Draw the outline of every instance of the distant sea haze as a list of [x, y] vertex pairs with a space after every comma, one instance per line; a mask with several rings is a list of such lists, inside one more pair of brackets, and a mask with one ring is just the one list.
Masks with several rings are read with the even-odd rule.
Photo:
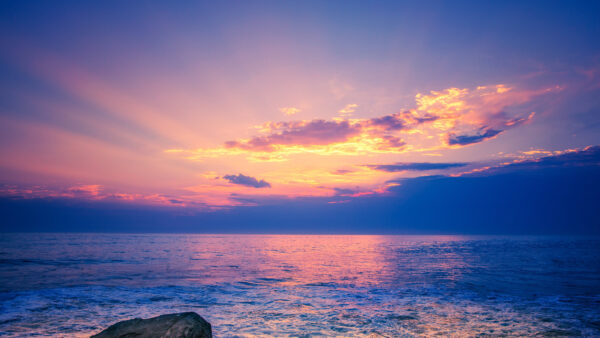
[[600, 336], [600, 240], [592, 238], [458, 236], [262, 235], [87, 234], [15, 234], [0, 234], [0, 336], [51, 335], [90, 335], [117, 321], [135, 317], [148, 317], [172, 312], [195, 311], [211, 322], [217, 337], [241, 336], [378, 336], [465, 336], [488, 335], [531, 336], [535, 335]]

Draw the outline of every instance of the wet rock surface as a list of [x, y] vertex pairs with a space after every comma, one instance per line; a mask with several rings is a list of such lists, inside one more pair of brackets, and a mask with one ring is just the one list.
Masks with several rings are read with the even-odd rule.
[[134, 337], [163, 338], [212, 338], [212, 331], [210, 323], [194, 312], [187, 312], [183, 313], [168, 314], [146, 319], [138, 318], [122, 321], [112, 325], [98, 334], [92, 336], [92, 338], [127, 338]]

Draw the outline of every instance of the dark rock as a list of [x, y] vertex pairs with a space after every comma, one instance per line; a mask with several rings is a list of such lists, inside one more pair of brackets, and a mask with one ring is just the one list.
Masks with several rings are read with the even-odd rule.
[[193, 312], [184, 312], [186, 313], [171, 314], [163, 315], [147, 319], [143, 319], [137, 318], [116, 323], [112, 325], [103, 331], [90, 338], [130, 338], [134, 337], [155, 338], [212, 338], [212, 334], [211, 325], [199, 315]]

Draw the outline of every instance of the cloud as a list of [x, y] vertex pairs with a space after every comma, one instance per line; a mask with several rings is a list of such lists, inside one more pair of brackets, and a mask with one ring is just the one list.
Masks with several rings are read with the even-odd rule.
[[[519, 159], [499, 165], [491, 167], [483, 171], [472, 173], [475, 175], [485, 175], [510, 172], [535, 170], [543, 168], [557, 168], [580, 167], [596, 167], [600, 166], [600, 146], [589, 146], [582, 149], [570, 149], [552, 152], [546, 151], [535, 151], [533, 155], [540, 153], [551, 153], [551, 155], [532, 159]], [[525, 154], [532, 152], [523, 152]]]
[[[466, 171], [447, 174], [447, 176], [456, 177], [483, 176], [487, 176], [495, 174], [514, 173], [519, 172], [523, 173], [539, 169], [581, 167], [600, 167], [600, 146], [589, 146], [579, 149], [569, 149], [552, 151], [539, 149], [526, 151], [522, 151], [517, 154], [507, 154], [504, 158], [490, 162], [468, 163], [475, 167]], [[397, 182], [393, 180], [390, 182]]]
[[589, 146], [580, 150], [574, 149], [570, 149], [558, 152], [559, 153], [555, 155], [542, 157], [538, 159], [512, 164], [511, 167], [521, 167], [525, 166], [534, 167], [538, 167], [542, 166], [547, 167], [581, 166], [593, 165], [596, 166], [600, 165], [600, 146]]
[[334, 175], [344, 175], [355, 172], [353, 171], [355, 170], [344, 169], [338, 169], [333, 172]]
[[481, 142], [485, 140], [493, 137], [501, 133], [503, 130], [487, 129], [485, 131], [472, 135], [456, 135], [452, 133], [448, 133], [448, 145], [460, 145], [462, 146]]
[[351, 116], [355, 111], [358, 106], [358, 104], [347, 104], [345, 107], [338, 111], [338, 113], [340, 116], [347, 117]]
[[[214, 211], [222, 209], [239, 210], [239, 206], [263, 206], [288, 203], [298, 210], [300, 215], [313, 205], [362, 203], [368, 199], [388, 202], [390, 210], [396, 210], [397, 200], [384, 199], [395, 194], [398, 198], [420, 200], [423, 210], [427, 210], [428, 200], [439, 197], [430, 190], [435, 188], [437, 182], [448, 182], [445, 198], [463, 198], [463, 191], [452, 182], [473, 182], [468, 188], [476, 188], [479, 182], [493, 176], [498, 177], [497, 184], [478, 189], [471, 202], [481, 206], [482, 198], [495, 195], [495, 189], [502, 189], [506, 191], [503, 197], [496, 200], [502, 202], [506, 199], [523, 198], [520, 185], [542, 178], [546, 181], [539, 187], [545, 192], [559, 184], [566, 193], [578, 189], [587, 194], [583, 201], [596, 201], [597, 197], [587, 185], [598, 183], [598, 174], [600, 167], [600, 146], [590, 146], [582, 149], [550, 150], [537, 149], [525, 151], [489, 162], [478, 162], [468, 163], [469, 171], [461, 169], [460, 163], [398, 163], [382, 166], [376, 170], [391, 171], [380, 175], [392, 175], [397, 177], [382, 184], [374, 184], [337, 178], [333, 182], [312, 187], [303, 180], [293, 187], [294, 195], [288, 190], [277, 190], [286, 184], [280, 183], [273, 189], [253, 189], [270, 186], [269, 182], [240, 174], [222, 177], [233, 184], [227, 184], [207, 185], [186, 189], [186, 193], [177, 195], [128, 193], [117, 193], [108, 188], [92, 185], [61, 187], [28, 186], [24, 187], [0, 184], [0, 199], [28, 200], [35, 199], [59, 200], [70, 199], [98, 203], [113, 203], [117, 205], [143, 205], [166, 206], [199, 211]], [[415, 178], [399, 177], [393, 172], [400, 169], [423, 171], [434, 170], [433, 166], [458, 169], [435, 176], [422, 176]], [[556, 178], [569, 171], [578, 173], [579, 185], [569, 185]], [[504, 178], [509, 176], [520, 181], [510, 189], [506, 189]], [[556, 200], [537, 194], [536, 197], [551, 203]], [[415, 184], [428, 186], [420, 192], [414, 191]], [[359, 166], [353, 168], [358, 176], [364, 176]], [[250, 187], [241, 190], [235, 183]], [[348, 174], [348, 169], [341, 169], [340, 174]], [[461, 214], [465, 209], [450, 209]], [[262, 209], [251, 209], [259, 215]], [[216, 182], [211, 173], [210, 180]], [[348, 212], [356, 211], [351, 207]], [[297, 189], [304, 189], [300, 194]], [[449, 203], [456, 204], [453, 199]], [[314, 194], [318, 190], [320, 195]]]
[[191, 200], [185, 196], [175, 196], [153, 193], [148, 194], [115, 192], [113, 188], [107, 189], [100, 185], [94, 184], [65, 187], [49, 185], [6, 185], [0, 184], [0, 197], [19, 199], [71, 199], [83, 201], [99, 201], [136, 204], [145, 205], [153, 205], [191, 207], [209, 209], [212, 207], [199, 201]]
[[351, 137], [358, 135], [361, 131], [360, 126], [345, 120], [339, 121], [312, 120], [310, 121], [302, 121], [271, 123], [264, 126], [269, 130], [269, 134], [264, 136], [257, 136], [247, 140], [235, 141], [229, 141], [224, 145], [228, 148], [236, 148], [245, 150], [256, 151], [271, 152], [286, 146], [301, 146], [324, 145], [346, 141]]
[[69, 192], [75, 195], [84, 195], [95, 196], [99, 196], [102, 188], [100, 185], [79, 185], [81, 186], [76, 186], [68, 188], [68, 192]]
[[398, 131], [420, 125], [421, 124], [434, 121], [440, 117], [428, 113], [420, 114], [414, 111], [403, 111], [396, 113], [382, 116], [382, 117], [373, 118], [365, 121], [365, 125], [378, 129], [388, 131]]
[[[226, 141], [222, 147], [184, 151], [182, 155], [191, 160], [200, 160], [207, 157], [219, 157], [227, 155], [248, 154], [250, 159], [260, 161], [283, 161], [293, 154], [309, 153], [323, 155], [342, 155], [353, 156], [374, 153], [401, 153], [409, 151], [433, 151], [443, 149], [462, 147], [482, 142], [501, 135], [505, 131], [531, 121], [535, 114], [522, 108], [524, 104], [529, 103], [534, 97], [561, 89], [556, 87], [533, 90], [518, 90], [502, 84], [488, 86], [480, 86], [472, 89], [464, 88], [450, 88], [440, 91], [432, 91], [427, 94], [418, 93], [415, 97], [416, 108], [403, 109], [398, 112], [369, 118], [350, 118], [346, 116], [334, 118], [330, 120], [320, 119], [279, 122], [265, 122], [259, 130], [259, 134], [249, 138]], [[357, 104], [349, 104], [339, 112], [346, 114], [356, 109]]]
[[[159, 232], [166, 231], [215, 233], [297, 233], [424, 234], [561, 234], [600, 235], [600, 222], [598, 215], [600, 180], [600, 146], [572, 150], [534, 160], [528, 160], [508, 167], [511, 171], [494, 173], [490, 175], [454, 177], [441, 176], [404, 179], [387, 194], [353, 196], [352, 189], [336, 191], [350, 196], [334, 196], [288, 199], [284, 198], [256, 199], [238, 195], [233, 197], [242, 201], [244, 206], [204, 212], [178, 207], [149, 207], [130, 204], [119, 207], [107, 201], [70, 201], [43, 199], [16, 199], [0, 197], [0, 210], [3, 215], [0, 231], [80, 231]], [[145, 227], [132, 225], [131, 219], [135, 219]]]
[[383, 187], [385, 188], [377, 189], [371, 189], [373, 190], [366, 189], [362, 189], [359, 187], [352, 188], [334, 187], [332, 188], [334, 195], [332, 196], [333, 200], [327, 202], [329, 203], [333, 203], [348, 202], [344, 199], [340, 200], [336, 197], [353, 197], [353, 198], [365, 196], [372, 196], [380, 194], [385, 194], [388, 186]]
[[301, 111], [299, 108], [293, 107], [283, 107], [279, 109], [279, 110], [286, 115], [290, 116], [295, 114]]
[[439, 170], [452, 168], [461, 167], [468, 165], [468, 163], [441, 163], [419, 162], [411, 162], [407, 163], [400, 163], [384, 165], [365, 165], [372, 169], [381, 171], [390, 172], [407, 171], [409, 170], [414, 171], [418, 171]]
[[231, 183], [250, 187], [257, 188], [270, 188], [271, 184], [263, 180], [257, 180], [256, 178], [244, 175], [240, 173], [241, 174], [235, 175], [226, 175], [222, 177], [227, 180]]
[[405, 111], [370, 119], [335, 119], [330, 121], [321, 119], [285, 122], [266, 122], [260, 130], [267, 135], [253, 137], [249, 139], [229, 141], [225, 142], [225, 148], [257, 152], [266, 152], [285, 151], [290, 152], [306, 150], [317, 150], [326, 146], [342, 145], [328, 149], [338, 153], [347, 152], [354, 152], [362, 150], [369, 152], [400, 152], [406, 144], [402, 138], [394, 133], [403, 130], [408, 130], [424, 123], [435, 121], [435, 117], [428, 114], [421, 115], [416, 112]]
[[350, 196], [356, 194], [357, 192], [356, 190], [347, 188], [342, 188], [336, 187], [332, 189], [335, 191], [335, 196]]
[[[510, 119], [502, 119], [502, 122], [496, 122], [496, 128], [488, 127], [482, 127], [477, 133], [469, 135], [470, 134], [456, 134], [451, 132], [447, 134], [447, 144], [451, 146], [459, 145], [460, 146], [464, 146], [481, 142], [494, 137], [507, 130], [518, 126], [530, 120], [534, 117], [535, 113], [531, 112], [530, 116]], [[505, 115], [505, 113], [501, 113], [496, 116]]]

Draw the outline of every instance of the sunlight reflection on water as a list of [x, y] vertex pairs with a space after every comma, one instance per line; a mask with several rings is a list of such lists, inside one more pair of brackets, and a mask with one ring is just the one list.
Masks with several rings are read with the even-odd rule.
[[116, 321], [136, 316], [147, 317], [169, 312], [196, 311], [212, 323], [216, 336], [250, 335], [300, 336], [305, 335], [343, 336], [392, 336], [506, 334], [510, 335], [559, 334], [600, 335], [600, 243], [597, 239], [521, 237], [411, 236], [241, 235], [88, 234], [1, 234], [0, 239], [0, 335], [46, 334], [89, 334]]

